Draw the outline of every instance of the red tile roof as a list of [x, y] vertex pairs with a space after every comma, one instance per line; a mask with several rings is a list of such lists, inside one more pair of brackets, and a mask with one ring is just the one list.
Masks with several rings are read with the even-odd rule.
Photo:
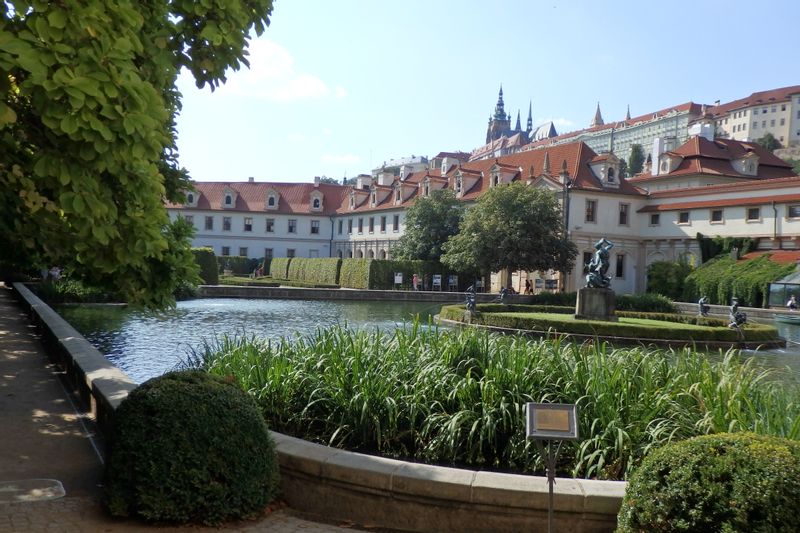
[[786, 87], [753, 93], [750, 96], [709, 108], [707, 112], [715, 118], [735, 110], [752, 106], [765, 105], [782, 102], [790, 100], [792, 95], [800, 94], [800, 85]]
[[671, 189], [649, 192], [649, 198], [665, 198], [674, 197], [697, 196], [711, 194], [736, 192], [747, 191], [757, 191], [796, 187], [800, 187], [800, 176], [791, 176], [783, 178], [777, 178], [761, 180], [751, 180], [740, 182], [676, 189]]
[[637, 212], [653, 212], [683, 210], [703, 208], [744, 206], [753, 205], [762, 205], [773, 202], [777, 203], [800, 202], [800, 192], [791, 194], [757, 196], [742, 198], [733, 198], [712, 200], [668, 203], [645, 206]]
[[[235, 182], [193, 182], [194, 187], [199, 195], [196, 207], [187, 207], [183, 205], [168, 204], [167, 208], [176, 208], [206, 210], [266, 212], [284, 214], [296, 213], [301, 214], [317, 213], [327, 215], [333, 214], [342, 203], [346, 197], [350, 187], [340, 185], [321, 183], [318, 188], [311, 183], [236, 182]], [[320, 212], [310, 210], [311, 195], [312, 191], [320, 191], [323, 195], [323, 208]], [[221, 208], [226, 189], [237, 193], [236, 203], [233, 208]], [[275, 190], [280, 196], [278, 203], [278, 209], [266, 209], [267, 194], [271, 190]]]
[[776, 251], [751, 252], [740, 257], [741, 260], [745, 260], [754, 259], [765, 254], [769, 256], [769, 259], [773, 262], [781, 264], [797, 264], [800, 260], [800, 251], [796, 250], [774, 250]]

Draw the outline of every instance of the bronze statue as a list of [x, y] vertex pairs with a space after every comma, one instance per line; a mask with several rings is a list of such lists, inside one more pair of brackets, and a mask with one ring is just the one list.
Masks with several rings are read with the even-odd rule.
[[594, 245], [596, 251], [592, 259], [588, 264], [588, 273], [586, 277], [586, 286], [592, 288], [609, 288], [611, 279], [610, 277], [606, 275], [610, 265], [609, 257], [610, 257], [609, 251], [615, 245], [605, 238], [603, 238]]

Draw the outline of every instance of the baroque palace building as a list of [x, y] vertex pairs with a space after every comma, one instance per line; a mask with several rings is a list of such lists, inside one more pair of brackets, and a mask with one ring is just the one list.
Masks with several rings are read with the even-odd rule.
[[630, 179], [620, 178], [620, 159], [613, 153], [599, 153], [583, 141], [566, 142], [492, 158], [468, 161], [463, 153], [443, 153], [430, 160], [426, 168], [420, 168], [417, 161], [359, 176], [355, 186], [314, 183], [230, 182], [197, 182], [182, 205], [167, 205], [171, 218], [183, 217], [195, 226], [194, 246], [211, 246], [217, 255], [238, 255], [252, 257], [326, 257], [392, 259], [392, 246], [404, 232], [406, 209], [417, 200], [441, 188], [450, 188], [469, 206], [492, 187], [501, 187], [515, 180], [554, 191], [570, 214], [566, 222], [569, 237], [580, 250], [576, 264], [565, 280], [558, 280], [558, 273], [513, 273], [512, 278], [498, 277], [493, 285], [511, 283], [518, 289], [530, 278], [538, 290], [564, 286], [569, 292], [583, 286], [583, 266], [594, 251], [594, 243], [604, 236], [615, 244], [611, 254], [612, 286], [617, 293], [640, 293], [646, 289], [646, 266], [655, 261], [683, 259], [698, 264], [700, 256], [697, 234], [757, 238], [759, 250], [800, 250], [800, 181], [789, 165], [757, 144], [728, 138], [714, 140], [711, 118], [693, 130], [697, 133], [675, 147], [657, 137], [645, 172]]

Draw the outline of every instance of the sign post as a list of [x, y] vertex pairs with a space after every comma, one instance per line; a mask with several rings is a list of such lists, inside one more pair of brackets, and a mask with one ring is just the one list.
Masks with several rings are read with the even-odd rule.
[[[549, 489], [548, 528], [548, 533], [553, 533], [553, 488], [555, 481], [555, 473], [556, 461], [561, 445], [561, 440], [578, 440], [577, 409], [576, 404], [550, 404], [527, 402], [526, 407], [526, 437], [534, 440], [541, 456], [545, 463]], [[560, 441], [554, 453], [551, 446], [554, 440]], [[543, 441], [547, 441], [546, 454]]]
[[399, 290], [402, 284], [403, 280], [403, 276], [402, 272], [397, 272], [395, 273], [394, 274], [394, 280], [395, 290]]

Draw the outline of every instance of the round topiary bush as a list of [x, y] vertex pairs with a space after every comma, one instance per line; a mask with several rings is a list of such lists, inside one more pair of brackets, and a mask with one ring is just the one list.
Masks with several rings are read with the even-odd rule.
[[618, 518], [618, 532], [672, 531], [759, 532], [797, 531], [797, 513], [800, 508], [800, 442], [748, 433], [701, 436], [665, 446], [649, 454], [630, 479]]
[[274, 445], [264, 420], [253, 399], [234, 384], [201, 371], [171, 372], [146, 382], [134, 390], [117, 410], [109, 440], [109, 450], [106, 468], [106, 504], [112, 516], [138, 516], [152, 521], [220, 523], [228, 519], [246, 517], [260, 510], [276, 496], [278, 474]]

